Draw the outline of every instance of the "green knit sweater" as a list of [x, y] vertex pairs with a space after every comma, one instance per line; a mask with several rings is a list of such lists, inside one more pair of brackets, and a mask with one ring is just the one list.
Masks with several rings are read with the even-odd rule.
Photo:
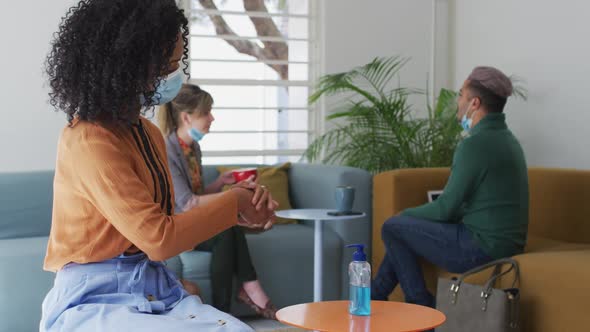
[[490, 256], [494, 258], [508, 257], [523, 252], [527, 235], [529, 197], [527, 168], [522, 147], [505, 124], [505, 114], [487, 114], [476, 126], [471, 129], [469, 135], [459, 143], [454, 155], [451, 174], [442, 194], [433, 202], [414, 208], [404, 210], [402, 214], [432, 221], [448, 223], [463, 223], [475, 236], [482, 249]]

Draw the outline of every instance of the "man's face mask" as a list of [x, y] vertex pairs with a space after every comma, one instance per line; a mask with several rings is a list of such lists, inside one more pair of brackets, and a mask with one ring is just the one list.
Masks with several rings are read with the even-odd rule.
[[473, 100], [475, 99], [472, 99], [469, 103], [464, 113], [460, 124], [464, 131], [468, 132], [471, 129], [473, 120], [473, 112], [469, 118], [467, 118], [467, 114], [468, 114], [470, 110], [472, 105], [473, 105]]

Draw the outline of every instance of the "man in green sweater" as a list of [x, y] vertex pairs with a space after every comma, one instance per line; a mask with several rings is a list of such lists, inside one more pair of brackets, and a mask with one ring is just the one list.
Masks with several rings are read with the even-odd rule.
[[408, 209], [386, 221], [382, 228], [382, 236], [386, 249], [386, 255], [372, 284], [371, 294], [372, 300], [385, 300], [399, 282], [406, 297], [406, 302], [434, 307], [434, 298], [427, 289], [419, 262], [420, 257], [451, 272], [460, 273], [493, 260], [522, 253], [526, 243], [528, 219], [528, 185], [527, 168], [522, 147], [507, 127], [503, 110], [508, 97], [512, 95], [512, 85], [510, 79], [500, 71], [491, 67], [476, 67], [464, 83], [459, 95], [457, 117], [465, 131], [464, 138], [457, 147], [454, 156], [450, 177], [442, 194], [433, 202], [417, 207]]

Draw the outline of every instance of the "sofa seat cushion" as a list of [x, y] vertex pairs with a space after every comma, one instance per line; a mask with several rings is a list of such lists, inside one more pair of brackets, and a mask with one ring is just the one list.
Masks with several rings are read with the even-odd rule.
[[210, 279], [210, 270], [211, 254], [210, 252], [200, 251], [192, 250], [194, 251], [188, 251], [180, 254], [180, 259], [182, 263], [182, 276], [183, 278], [196, 281], [199, 280]]
[[[212, 304], [211, 276], [210, 271], [211, 256], [212, 256], [210, 252], [192, 250], [182, 253], [178, 256], [180, 264], [180, 273], [177, 274], [183, 278], [196, 283], [201, 291], [201, 297], [204, 303]], [[168, 265], [171, 269], [172, 267], [170, 263]]]
[[[570, 250], [566, 251], [553, 251], [529, 253], [521, 255], [515, 257], [519, 264], [521, 272], [521, 317], [535, 317], [535, 319], [523, 319], [521, 331], [549, 332], [554, 331], [587, 331], [590, 320], [587, 307], [590, 300], [590, 261], [590, 250]], [[501, 286], [508, 287], [503, 280]]]
[[575, 243], [560, 241], [538, 236], [533, 235], [529, 235], [527, 241], [527, 245], [525, 249], [525, 253], [543, 252], [550, 251], [558, 251], [579, 250], [590, 249], [590, 244], [579, 243]]
[[[0, 331], [34, 331], [39, 329], [39, 323], [41, 316], [41, 305], [44, 298], [53, 285], [55, 274], [42, 270], [47, 245], [48, 237], [30, 237], [32, 238], [9, 239], [0, 240], [0, 318]], [[9, 317], [13, 319], [4, 319]]]

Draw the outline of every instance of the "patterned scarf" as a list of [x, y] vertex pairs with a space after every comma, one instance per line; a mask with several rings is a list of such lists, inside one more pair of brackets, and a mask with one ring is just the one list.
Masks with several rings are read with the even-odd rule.
[[[202, 186], [201, 170], [200, 149], [199, 148], [195, 149], [185, 142], [179, 137], [177, 135], [179, 144], [182, 150], [188, 165], [189, 169], [189, 173], [191, 177], [191, 189], [194, 194], [197, 195], [201, 194], [203, 189]], [[197, 155], [196, 150], [198, 149], [199, 155]]]

